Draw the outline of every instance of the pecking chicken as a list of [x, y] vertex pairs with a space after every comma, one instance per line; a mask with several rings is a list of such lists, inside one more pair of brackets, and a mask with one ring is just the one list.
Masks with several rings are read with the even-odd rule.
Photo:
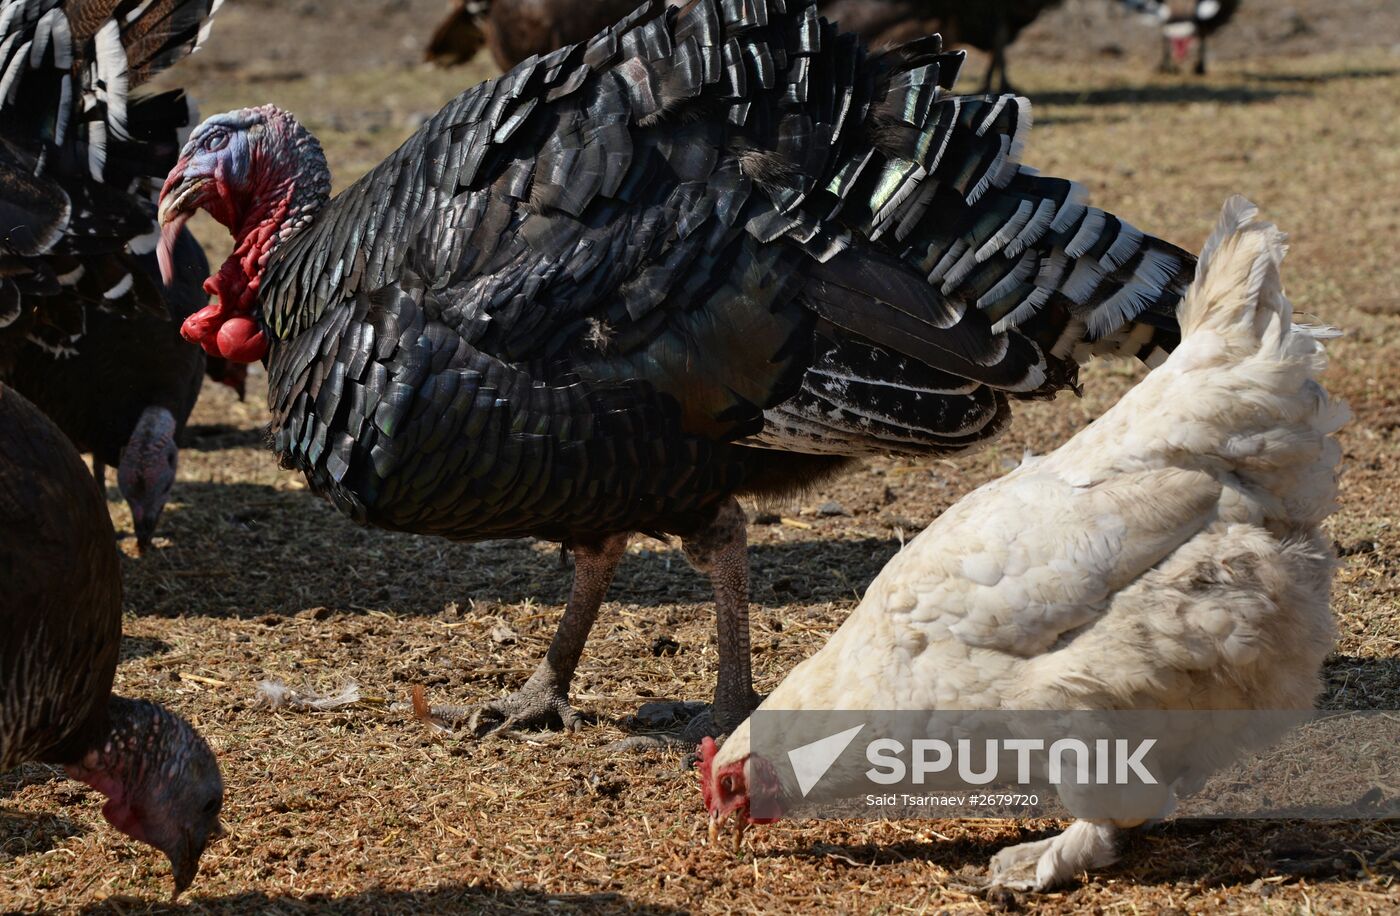
[[135, 90], [200, 44], [219, 0], [0, 0], [0, 378], [5, 377], [21, 347], [40, 346], [59, 356], [71, 354], [94, 312], [167, 315], [160, 283], [136, 259], [154, 251], [158, 237], [153, 200], [193, 121], [195, 113], [181, 90], [139, 95]]
[[[1320, 524], [1334, 507], [1340, 447], [1332, 436], [1348, 415], [1318, 384], [1327, 330], [1296, 326], [1279, 277], [1284, 237], [1242, 198], [1233, 198], [1201, 255], [1197, 277], [1181, 310], [1182, 345], [1115, 406], [1061, 447], [968, 494], [907, 545], [880, 573], [853, 614], [819, 652], [796, 667], [766, 699], [761, 709], [948, 710], [1307, 709], [1320, 691], [1320, 667], [1334, 640], [1328, 599], [1335, 556]], [[1004, 849], [992, 861], [992, 880], [1007, 887], [1043, 890], [1113, 861], [1115, 832], [1141, 821], [1079, 820], [1056, 838]], [[749, 822], [752, 786], [790, 801], [798, 796], [770, 760], [750, 753], [751, 725], [745, 721], [719, 750], [708, 738], [701, 750], [701, 787], [712, 821]], [[1186, 781], [1202, 751], [1184, 745], [1165, 774]], [[1161, 784], [1161, 812], [1171, 808], [1172, 778]]]
[[580, 724], [566, 697], [574, 669], [631, 532], [679, 536], [689, 560], [712, 577], [720, 623], [715, 716], [689, 731], [732, 728], [752, 709], [747, 614], [746, 519], [735, 497], [793, 492], [867, 454], [950, 454], [980, 445], [1007, 425], [1011, 400], [1048, 397], [1076, 385], [1078, 361], [1098, 352], [1159, 360], [1176, 341], [1175, 306], [1194, 267], [1189, 255], [1084, 202], [1079, 186], [1020, 165], [1030, 114], [1024, 98], [962, 98], [949, 92], [964, 55], [943, 52], [936, 37], [872, 55], [801, 0], [698, 0], [682, 8], [645, 8], [587, 43], [561, 49], [461, 94], [368, 175], [331, 200], [329, 168], [318, 141], [290, 114], [270, 104], [211, 117], [191, 137], [161, 192], [160, 217], [168, 243], [200, 208], [231, 229], [236, 249], [207, 285], [220, 301], [185, 321], [185, 336], [228, 360], [267, 360], [275, 448], [284, 463], [358, 523], [464, 540], [527, 536], [565, 542], [576, 554], [573, 590], [552, 647], [519, 692], [475, 711], [472, 726]]
[[78, 454], [56, 426], [12, 389], [0, 384], [0, 773], [30, 760], [62, 765], [67, 773], [109, 797], [101, 813], [120, 832], [162, 850], [172, 863], [176, 896], [192, 882], [208, 840], [219, 834], [223, 787], [217, 761], [204, 739], [182, 718], [153, 703], [120, 697], [111, 692], [122, 636], [122, 590], [113, 530], [106, 504]]

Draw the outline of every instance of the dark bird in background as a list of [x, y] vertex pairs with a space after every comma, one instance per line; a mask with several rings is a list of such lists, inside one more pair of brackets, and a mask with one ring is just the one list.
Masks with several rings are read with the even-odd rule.
[[1130, 10], [1144, 14], [1148, 21], [1158, 25], [1162, 34], [1162, 53], [1158, 69], [1164, 72], [1177, 72], [1189, 56], [1194, 45], [1196, 52], [1195, 74], [1200, 75], [1207, 73], [1207, 39], [1231, 20], [1239, 9], [1240, 0], [1119, 0]]
[[176, 896], [194, 879], [205, 844], [219, 833], [223, 786], [218, 764], [208, 744], [184, 719], [153, 703], [120, 697], [111, 693], [121, 640], [122, 596], [118, 557], [106, 502], [73, 446], [55, 425], [12, 389], [0, 384], [0, 773], [30, 760], [63, 766], [68, 775], [107, 795], [102, 816], [122, 833], [163, 851], [172, 863]]
[[449, 14], [435, 29], [425, 53], [426, 60], [444, 66], [454, 66], [471, 60], [483, 45], [489, 48], [498, 67], [506, 71], [531, 55], [542, 55], [568, 44], [584, 41], [636, 10], [640, 0], [474, 0], [457, 0]]
[[[460, 0], [431, 36], [425, 59], [446, 66], [465, 63], [486, 44], [500, 69], [507, 70], [532, 55], [543, 55], [569, 43], [582, 42], [637, 8], [637, 0], [594, 0], [582, 3], [572, 0]], [[990, 92], [995, 84], [1004, 92], [1010, 89], [1006, 73], [1006, 48], [1044, 11], [1059, 4], [1062, 0], [828, 0], [819, 4], [821, 13], [846, 31], [860, 35], [871, 48], [899, 44], [939, 32], [948, 44], [970, 46], [992, 55], [983, 89]], [[685, 0], [671, 0], [672, 5], [682, 6]]]
[[135, 90], [196, 46], [218, 0], [0, 0], [0, 378], [5, 377], [19, 348], [32, 343], [57, 354], [70, 354], [94, 312], [165, 314], [159, 283], [138, 265], [138, 257], [155, 249], [154, 197], [195, 117], [182, 91], [137, 95]]
[[[201, 284], [208, 274], [208, 264], [199, 245], [187, 231], [177, 239], [175, 253], [176, 274], [170, 287], [161, 291], [169, 318], [144, 313], [130, 318], [96, 310], [88, 317], [86, 332], [72, 346], [72, 355], [57, 356], [34, 344], [23, 347], [15, 362], [9, 383], [52, 418], [80, 451], [92, 453], [96, 480], [104, 486], [106, 465], [116, 466], [119, 491], [130, 507], [138, 550], [148, 549], [175, 480], [179, 451], [178, 442], [199, 395], [205, 368], [203, 349], [183, 339], [179, 332], [180, 322], [209, 303]], [[153, 283], [160, 283], [156, 257], [153, 253], [137, 256], [138, 266]]]
[[745, 516], [736, 497], [792, 493], [870, 454], [948, 455], [982, 444], [1007, 426], [1011, 403], [1077, 387], [1077, 365], [1095, 353], [1162, 359], [1178, 338], [1174, 309], [1194, 268], [1191, 256], [1086, 203], [1082, 187], [1020, 165], [1030, 117], [1025, 99], [952, 95], [963, 53], [944, 53], [936, 37], [872, 54], [801, 0], [700, 0], [678, 9], [655, 4], [585, 43], [560, 49], [460, 94], [376, 168], [334, 198], [322, 146], [292, 115], [269, 104], [211, 117], [192, 134], [161, 193], [162, 253], [198, 209], [231, 228], [236, 247], [210, 283], [219, 300], [184, 323], [185, 336], [234, 361], [267, 360], [275, 451], [343, 512], [362, 524], [464, 540], [529, 536], [565, 542], [576, 554], [573, 593], [542, 665], [518, 692], [478, 709], [472, 724], [579, 725], [567, 693], [583, 647], [631, 532], [678, 536], [689, 559], [712, 578], [717, 601], [719, 668], [712, 720], [693, 723], [686, 736], [735, 726], [751, 708]]
[[972, 47], [989, 54], [990, 59], [983, 83], [983, 92], [1012, 92], [1007, 73], [1007, 49], [1023, 31], [1044, 12], [1060, 4], [1063, 0], [830, 0], [821, 4], [822, 14], [845, 30], [858, 33], [872, 49], [901, 43], [939, 32], [947, 45]]

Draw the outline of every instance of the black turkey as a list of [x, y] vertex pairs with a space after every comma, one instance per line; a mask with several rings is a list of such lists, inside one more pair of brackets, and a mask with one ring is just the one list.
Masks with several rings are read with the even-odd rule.
[[[72, 355], [56, 356], [35, 344], [25, 346], [16, 358], [9, 383], [52, 418], [80, 451], [93, 453], [94, 475], [105, 486], [105, 466], [116, 466], [118, 487], [131, 512], [138, 551], [148, 550], [175, 479], [179, 450], [177, 444], [200, 392], [205, 366], [204, 352], [179, 335], [179, 322], [208, 304], [201, 285], [208, 272], [207, 259], [188, 231], [175, 244], [176, 277], [163, 297], [171, 317], [144, 314], [126, 317], [96, 310], [88, 317], [86, 331], [72, 346]], [[138, 267], [157, 282], [159, 275], [154, 254], [137, 256]]]
[[111, 691], [121, 640], [122, 594], [118, 560], [105, 501], [68, 439], [37, 409], [9, 388], [0, 384], [0, 772], [30, 760], [63, 765], [68, 774], [108, 796], [102, 815], [121, 832], [161, 850], [171, 859], [177, 895], [192, 881], [208, 839], [218, 834], [223, 790], [218, 764], [208, 745], [184, 720], [154, 703], [115, 696]]
[[630, 531], [679, 536], [689, 558], [713, 577], [719, 622], [719, 669], [713, 726], [733, 726], [751, 709], [744, 515], [735, 497], [791, 492], [867, 454], [949, 454], [981, 444], [1006, 426], [1012, 399], [1045, 398], [1077, 385], [1077, 361], [1096, 352], [1162, 358], [1178, 337], [1174, 309], [1194, 266], [1190, 256], [1083, 202], [1082, 188], [1019, 164], [1030, 116], [1025, 99], [951, 95], [962, 53], [943, 53], [936, 36], [873, 55], [800, 0], [700, 0], [680, 9], [645, 9], [587, 43], [562, 49], [461, 94], [370, 173], [333, 199], [322, 147], [291, 115], [271, 105], [211, 117], [191, 137], [163, 189], [159, 214], [168, 240], [201, 208], [232, 229], [237, 245], [211, 283], [220, 300], [184, 323], [185, 335], [229, 359], [267, 360], [276, 452], [342, 511], [364, 525], [465, 539], [529, 536], [562, 541], [576, 552], [575, 585], [553, 646], [520, 692], [477, 711], [476, 724], [579, 722], [566, 690]]
[[159, 284], [137, 264], [137, 255], [153, 252], [158, 237], [153, 198], [193, 122], [193, 113], [182, 91], [138, 95], [134, 91], [197, 46], [220, 0], [0, 0], [0, 378], [5, 376], [17, 350], [28, 342], [60, 355], [71, 353], [94, 311], [165, 314]]

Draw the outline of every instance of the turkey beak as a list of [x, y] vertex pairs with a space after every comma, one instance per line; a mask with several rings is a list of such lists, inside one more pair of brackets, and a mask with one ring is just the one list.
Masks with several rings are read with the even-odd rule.
[[158, 207], [157, 218], [161, 231], [157, 254], [163, 282], [168, 286], [174, 281], [173, 250], [182, 228], [198, 208], [205, 189], [210, 182], [209, 178], [200, 176], [190, 177], [185, 174], [186, 165], [182, 160], [172, 171], [163, 186]]
[[174, 881], [174, 889], [171, 900], [172, 904], [177, 902], [179, 897], [193, 881], [198, 871], [199, 861], [203, 849], [192, 849], [188, 844], [183, 844], [167, 852], [171, 864]]
[[153, 541], [157, 520], [153, 518], [143, 518], [139, 521], [135, 522], [133, 526], [136, 537], [136, 547], [138, 556], [144, 556], [151, 547]]

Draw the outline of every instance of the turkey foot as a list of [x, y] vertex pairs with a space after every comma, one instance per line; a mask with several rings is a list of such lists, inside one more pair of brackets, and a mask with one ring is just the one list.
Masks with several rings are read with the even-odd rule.
[[561, 728], [568, 732], [578, 731], [586, 721], [568, 702], [568, 690], [589, 634], [629, 539], [628, 533], [605, 536], [595, 544], [574, 545], [575, 569], [570, 598], [546, 655], [529, 679], [519, 690], [504, 698], [486, 703], [476, 708], [439, 707], [432, 710], [433, 715], [454, 722], [466, 721], [470, 731], [478, 737], [519, 727], [535, 729]]
[[1118, 828], [1108, 821], [1076, 820], [1063, 833], [1048, 839], [1021, 844], [1001, 850], [991, 859], [989, 889], [1003, 888], [1008, 890], [1039, 892], [1053, 889], [1069, 882], [1080, 872], [1109, 865], [1117, 859], [1116, 840]]
[[[469, 711], [460, 718], [465, 719], [467, 730], [478, 737], [517, 729], [579, 731], [584, 726], [585, 718], [570, 705], [566, 691], [561, 689], [555, 680], [554, 672], [545, 661], [520, 689], [501, 699], [485, 703]], [[435, 714], [442, 715], [444, 711], [434, 710]]]
[[[715, 714], [715, 706], [686, 701], [665, 701], [646, 704], [636, 718], [641, 728], [649, 728], [668, 723], [677, 723], [674, 727], [662, 732], [631, 736], [613, 743], [609, 750], [643, 752], [657, 749], [682, 748], [694, 751], [705, 737], [719, 739], [725, 736], [761, 702], [761, 697], [753, 692], [745, 705], [748, 712]], [[726, 727], [720, 723], [734, 722]]]

